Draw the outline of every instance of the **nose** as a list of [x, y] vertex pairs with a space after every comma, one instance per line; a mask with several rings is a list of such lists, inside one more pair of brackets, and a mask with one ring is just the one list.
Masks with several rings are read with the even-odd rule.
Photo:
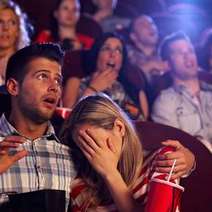
[[110, 49], [110, 56], [113, 57], [116, 55], [116, 49]]
[[61, 91], [61, 87], [55, 79], [51, 79], [49, 83], [48, 91], [50, 91], [56, 93], [60, 93]]

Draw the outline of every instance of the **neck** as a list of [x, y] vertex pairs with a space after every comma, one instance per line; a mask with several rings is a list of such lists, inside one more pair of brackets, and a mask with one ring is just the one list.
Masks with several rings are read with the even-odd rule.
[[181, 80], [176, 78], [174, 80], [174, 84], [177, 85], [182, 85], [186, 87], [193, 96], [195, 96], [199, 93], [200, 89], [200, 86], [199, 79], [197, 78], [185, 80]]
[[76, 29], [74, 25], [74, 27], [70, 26], [72, 27], [68, 26], [59, 26], [58, 34], [59, 36], [60, 41], [62, 41], [67, 38], [70, 39], [71, 39], [75, 40], [76, 38]]
[[41, 124], [33, 122], [33, 121], [17, 112], [12, 109], [9, 117], [9, 121], [21, 135], [25, 137], [33, 140], [44, 135], [47, 129], [48, 124], [49, 123], [45, 122]]
[[151, 45], [146, 45], [140, 42], [135, 42], [136, 47], [141, 51], [147, 56], [152, 56], [154, 53], [156, 49], [155, 46]]

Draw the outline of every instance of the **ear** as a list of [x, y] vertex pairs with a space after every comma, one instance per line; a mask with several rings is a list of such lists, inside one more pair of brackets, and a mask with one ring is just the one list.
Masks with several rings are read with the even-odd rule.
[[8, 91], [10, 95], [15, 96], [17, 96], [19, 93], [19, 84], [15, 79], [11, 78], [9, 79], [8, 79], [6, 83], [7, 91]]
[[122, 138], [125, 134], [125, 130], [126, 130], [124, 123], [119, 119], [116, 119], [114, 123], [114, 128], [113, 126], [114, 133], [117, 133], [121, 135]]

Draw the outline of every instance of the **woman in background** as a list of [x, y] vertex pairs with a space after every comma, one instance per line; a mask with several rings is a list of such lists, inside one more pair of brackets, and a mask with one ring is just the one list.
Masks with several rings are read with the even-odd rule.
[[130, 117], [135, 120], [140, 119], [146, 119], [148, 116], [148, 105], [147, 101], [146, 96], [143, 90], [137, 90], [133, 84], [129, 82], [124, 73], [125, 67], [126, 69], [127, 57], [126, 50], [124, 42], [118, 35], [111, 33], [106, 33], [99, 37], [96, 41], [91, 49], [84, 65], [87, 73], [87, 76], [81, 79], [76, 77], [70, 77], [69, 79], [65, 79], [65, 82], [63, 96], [63, 106], [71, 108], [80, 97], [101, 92], [103, 92], [109, 96], [126, 112], [127, 112]]
[[39, 33], [36, 39], [36, 42], [56, 42], [60, 43], [64, 50], [74, 50], [87, 49], [91, 48], [92, 45], [94, 41], [94, 39], [86, 35], [79, 33], [77, 33], [77, 29], [76, 27], [80, 17], [80, 4], [79, 0], [58, 0], [54, 10], [52, 14], [51, 25], [49, 30], [44, 30]]
[[5, 82], [5, 72], [7, 63], [9, 58], [13, 53], [22, 48], [30, 43], [30, 39], [29, 35], [28, 30], [31, 26], [27, 22], [27, 17], [16, 3], [10, 0], [6, 1], [7, 0], [3, 0], [1, 1], [0, 2], [0, 85], [3, 85]]

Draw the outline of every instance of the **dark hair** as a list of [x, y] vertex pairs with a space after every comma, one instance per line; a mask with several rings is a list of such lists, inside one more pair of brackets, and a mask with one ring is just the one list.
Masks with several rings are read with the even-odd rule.
[[[56, 18], [54, 16], [54, 12], [57, 11], [61, 4], [64, 0], [57, 0], [55, 6], [52, 11], [50, 15], [50, 29], [54, 42], [58, 42], [60, 40], [59, 38], [58, 29], [59, 31], [58, 26], [59, 28], [58, 23], [58, 22]], [[78, 3], [80, 6], [80, 1], [78, 0], [76, 0]]]
[[90, 50], [89, 50], [85, 61], [83, 65], [85, 67], [83, 67], [87, 74], [89, 74], [93, 73], [96, 69], [97, 61], [99, 53], [102, 47], [106, 41], [107, 40], [110, 38], [115, 38], [119, 40], [122, 44], [123, 50], [123, 55], [122, 53], [123, 58], [122, 62], [121, 71], [120, 70], [119, 75], [121, 74], [123, 69], [125, 66], [127, 58], [127, 52], [125, 43], [122, 37], [119, 35], [115, 33], [105, 33], [96, 39], [96, 40], [94, 44]]
[[183, 32], [182, 31], [178, 31], [178, 32], [173, 33], [165, 37], [161, 43], [161, 45], [159, 47], [159, 55], [161, 56], [162, 60], [167, 61], [169, 59], [170, 55], [170, 44], [178, 40], [185, 40], [189, 42], [191, 42], [189, 37]]
[[22, 82], [26, 74], [26, 67], [27, 65], [32, 59], [41, 57], [46, 58], [50, 60], [55, 61], [61, 65], [62, 67], [63, 62], [63, 58], [64, 54], [59, 45], [51, 43], [44, 43], [38, 44], [40, 43], [35, 43], [19, 50], [14, 54], [11, 56], [8, 62], [6, 70], [6, 81], [10, 78], [15, 78], [18, 82]]

